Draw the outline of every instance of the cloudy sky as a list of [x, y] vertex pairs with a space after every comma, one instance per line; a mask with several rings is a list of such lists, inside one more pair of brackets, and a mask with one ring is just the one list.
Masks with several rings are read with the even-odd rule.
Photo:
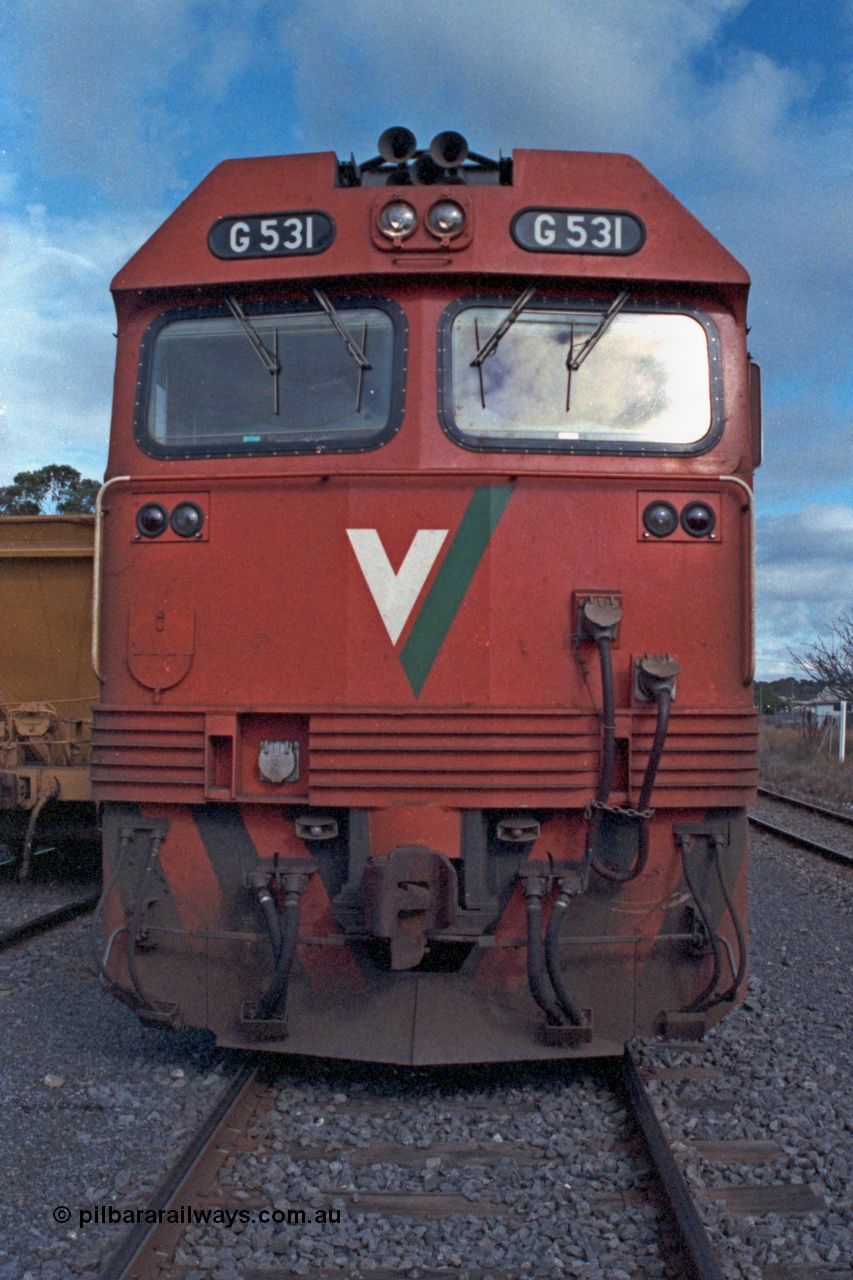
[[19, 470], [62, 461], [98, 478], [105, 464], [113, 354], [110, 276], [209, 169], [222, 158], [326, 149], [363, 159], [375, 154], [376, 137], [388, 124], [406, 123], [424, 144], [440, 129], [457, 128], [485, 155], [525, 147], [628, 151], [643, 161], [746, 265], [753, 277], [751, 348], [764, 370], [766, 461], [757, 478], [759, 525], [759, 676], [772, 677], [792, 671], [789, 648], [803, 647], [853, 598], [853, 0], [456, 0], [455, 4], [385, 0], [6, 0], [0, 34], [0, 484]]

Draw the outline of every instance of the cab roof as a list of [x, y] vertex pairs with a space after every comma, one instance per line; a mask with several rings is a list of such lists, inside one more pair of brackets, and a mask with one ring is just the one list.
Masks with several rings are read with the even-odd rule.
[[[477, 274], [627, 281], [636, 280], [722, 286], [740, 294], [750, 284], [747, 272], [719, 242], [638, 160], [624, 154], [530, 150], [517, 150], [503, 170], [510, 182], [463, 184], [457, 179], [423, 185], [342, 185], [342, 167], [332, 152], [225, 161], [216, 167], [182, 203], [117, 274], [111, 286], [114, 292], [180, 289], [255, 282], [374, 275]], [[513, 240], [511, 223], [520, 210], [537, 209], [629, 214], [643, 224], [646, 238], [630, 255], [532, 251]], [[221, 219], [264, 215], [274, 217], [294, 211], [322, 211], [333, 221], [334, 239], [323, 252], [285, 257], [217, 258], [208, 245], [208, 232]], [[402, 198], [413, 205], [421, 218], [439, 198], [460, 199], [469, 211], [469, 233], [456, 245], [421, 239], [410, 244], [385, 244], [375, 230], [377, 211], [389, 200]]]

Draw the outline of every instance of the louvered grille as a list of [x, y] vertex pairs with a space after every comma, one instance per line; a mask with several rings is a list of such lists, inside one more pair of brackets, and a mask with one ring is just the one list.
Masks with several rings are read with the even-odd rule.
[[96, 708], [94, 715], [92, 746], [92, 782], [95, 799], [102, 800], [201, 803], [204, 799], [205, 745], [205, 718], [203, 713]]
[[[319, 714], [311, 717], [310, 750], [310, 789], [312, 801], [319, 804], [365, 806], [411, 802], [498, 807], [518, 805], [549, 807], [581, 807], [595, 794], [600, 753], [600, 724], [593, 714], [555, 713], [427, 713], [416, 715]], [[755, 756], [757, 736], [754, 712], [674, 712], [655, 791], [655, 802], [672, 807], [703, 805], [742, 805], [751, 802], [757, 779]], [[638, 795], [654, 732], [654, 713], [634, 713], [631, 746], [631, 795]]]
[[463, 805], [470, 796], [478, 806], [489, 807], [515, 803], [557, 806], [563, 803], [578, 804], [577, 794], [594, 786], [598, 755], [598, 735], [596, 719], [588, 715], [426, 713], [418, 715], [312, 715], [310, 741], [310, 791], [317, 803], [366, 805], [414, 801]]
[[[755, 798], [754, 790], [757, 785], [757, 716], [752, 710], [725, 713], [685, 711], [673, 713], [665, 747], [656, 779], [653, 801], [656, 805], [678, 806], [696, 802], [697, 795], [702, 797], [701, 804], [726, 806], [752, 804]], [[654, 720], [650, 716], [641, 722], [635, 720], [631, 756], [631, 781], [634, 794], [639, 791], [653, 740]]]
[[[308, 757], [308, 792], [311, 803], [324, 806], [373, 807], [406, 803], [428, 803], [446, 806], [580, 808], [596, 793], [600, 755], [600, 728], [596, 715], [579, 712], [521, 712], [323, 713], [311, 715]], [[92, 748], [92, 787], [97, 800], [203, 803], [205, 798], [205, 715], [200, 712], [99, 708], [95, 714]], [[752, 803], [757, 782], [757, 722], [753, 711], [722, 712], [674, 711], [653, 797], [655, 807], [740, 806]], [[653, 710], [633, 712], [630, 748], [630, 797], [638, 796], [652, 743], [655, 721]], [[613, 801], [624, 804], [629, 793], [614, 791]]]

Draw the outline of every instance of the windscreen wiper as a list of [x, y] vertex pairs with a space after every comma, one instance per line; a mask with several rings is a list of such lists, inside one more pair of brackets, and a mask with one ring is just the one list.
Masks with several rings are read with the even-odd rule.
[[348, 351], [359, 367], [359, 372], [356, 401], [356, 412], [360, 411], [361, 406], [364, 374], [373, 367], [365, 356], [367, 333], [367, 323], [363, 323], [362, 342], [361, 348], [343, 324], [331, 301], [323, 291], [316, 287], [312, 287], [312, 291], [334, 327], [343, 340]]
[[352, 357], [362, 370], [370, 370], [372, 367], [363, 352], [342, 323], [337, 312], [327, 295], [317, 287], [312, 287], [312, 292], [329, 318], [334, 327], [341, 337]]
[[282, 370], [278, 357], [278, 336], [277, 329], [273, 329], [274, 350], [270, 352], [260, 336], [245, 314], [239, 303], [233, 295], [227, 294], [224, 300], [234, 318], [238, 321], [264, 367], [273, 377], [274, 414], [279, 415], [279, 381], [278, 376]]
[[617, 315], [624, 307], [630, 296], [629, 291], [625, 290], [616, 297], [610, 307], [602, 316], [598, 324], [591, 334], [581, 345], [575, 355], [574, 340], [574, 321], [570, 326], [569, 348], [566, 360], [567, 380], [566, 412], [570, 411], [571, 380], [573, 372], [577, 372], [581, 365], [604, 334]]
[[502, 339], [518, 318], [521, 313], [528, 304], [536, 292], [536, 286], [532, 285], [522, 293], [492, 334], [478, 351], [471, 363], [471, 367], [481, 367], [484, 361], [494, 353]]
[[479, 328], [476, 315], [474, 319], [475, 341], [478, 349], [475, 356], [471, 362], [471, 367], [477, 367], [479, 378], [481, 404], [484, 410], [486, 406], [484, 382], [482, 368], [484, 361], [495, 352], [500, 342], [521, 314], [536, 292], [536, 286], [532, 284], [519, 297], [490, 336], [482, 346], [479, 345]]

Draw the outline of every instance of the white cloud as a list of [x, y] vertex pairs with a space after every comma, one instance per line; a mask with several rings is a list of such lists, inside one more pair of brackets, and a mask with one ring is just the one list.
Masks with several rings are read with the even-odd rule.
[[152, 0], [131, 4], [103, 0], [10, 0], [9, 43], [16, 92], [29, 102], [38, 122], [32, 138], [37, 160], [49, 174], [89, 178], [102, 193], [126, 204], [158, 202], [166, 191], [182, 189], [181, 165], [198, 140], [200, 127], [207, 133], [206, 111], [225, 98], [233, 81], [246, 71], [260, 42], [256, 19], [265, 8], [276, 8], [275, 0]]
[[31, 207], [25, 220], [0, 215], [4, 288], [0, 295], [0, 470], [5, 484], [13, 473], [51, 463], [68, 463], [96, 479], [103, 471], [106, 455], [114, 357], [114, 314], [108, 288], [110, 277], [151, 230], [151, 218], [92, 220], [51, 219], [40, 205]]
[[[513, 0], [402, 3], [390, 0], [148, 0], [121, 6], [107, 0], [11, 0], [18, 89], [38, 113], [31, 147], [43, 169], [88, 180], [126, 212], [119, 219], [58, 222], [51, 209], [5, 222], [4, 290], [0, 298], [0, 465], [6, 472], [49, 461], [103, 458], [109, 410], [113, 319], [106, 288], [110, 273], [139, 244], [152, 224], [144, 212], [186, 179], [197, 143], [213, 147], [225, 109], [251, 154], [272, 113], [281, 112], [283, 137], [366, 159], [386, 125], [409, 124], [424, 145], [439, 129], [460, 128], [475, 150], [492, 154], [521, 146], [630, 151], [638, 157], [743, 261], [754, 277], [751, 348], [764, 366], [768, 460], [758, 479], [758, 494], [795, 506], [853, 483], [853, 423], [837, 385], [849, 378], [853, 337], [853, 168], [848, 140], [853, 132], [853, 80], [828, 113], [811, 110], [820, 68], [792, 71], [761, 52], [729, 46], [726, 28], [750, 0], [545, 0], [523, 7]], [[759, 619], [762, 662], [786, 666], [788, 644], [801, 642], [853, 599], [851, 509], [822, 501], [783, 519], [760, 521]], [[27, 180], [0, 176], [0, 202], [11, 208]], [[284, 92], [285, 72], [294, 76], [296, 104]], [[269, 30], [278, 31], [278, 51], [270, 53]]]
[[825, 632], [829, 624], [853, 605], [853, 505], [813, 503], [789, 515], [759, 518], [757, 532], [757, 670], [765, 679], [788, 674], [795, 670], [790, 651], [802, 651]]
[[[281, 25], [282, 48], [296, 65], [295, 80], [307, 146], [371, 156], [379, 131], [390, 123], [410, 124], [424, 145], [439, 128], [460, 128], [476, 150], [494, 154], [514, 146], [625, 150], [637, 155], [740, 257], [754, 277], [754, 347], [767, 367], [769, 396], [773, 396], [772, 373], [813, 372], [816, 362], [836, 370], [853, 344], [853, 319], [848, 301], [853, 290], [853, 171], [848, 143], [853, 127], [853, 93], [829, 115], [815, 116], [808, 111], [817, 72], [785, 68], [763, 53], [725, 45], [727, 25], [748, 0], [573, 0], [546, 0], [522, 10], [514, 0], [459, 0], [451, 12], [434, 0], [407, 7], [396, 0], [366, 0], [344, 7], [335, 0], [310, 0]], [[717, 69], [698, 71], [696, 59], [702, 56]]]
[[600, 0], [596, 3], [542, 0], [534, 7], [520, 8], [514, 0], [495, 0], [486, 7], [477, 0], [463, 0], [451, 8], [431, 0], [412, 6], [389, 0], [366, 0], [358, 5], [342, 6], [334, 0], [313, 0], [302, 6], [299, 20], [282, 23], [282, 44], [296, 60], [298, 89], [310, 144], [372, 147], [376, 123], [426, 123], [427, 129], [462, 128], [479, 150], [529, 146], [620, 149], [632, 143], [663, 151], [688, 139], [691, 127], [677, 96], [688, 58], [715, 36], [725, 18], [743, 7], [744, 0]]
[[143, 5], [117, 5], [108, 0], [71, 0], [58, 6], [50, 0], [19, 0], [17, 6], [17, 89], [35, 105], [39, 123], [34, 139], [45, 164], [57, 173], [91, 176], [102, 189], [116, 196], [142, 196], [145, 170], [164, 186], [175, 182], [176, 123], [158, 106], [153, 96], [185, 54], [187, 31], [184, 6], [174, 0], [147, 0]]

